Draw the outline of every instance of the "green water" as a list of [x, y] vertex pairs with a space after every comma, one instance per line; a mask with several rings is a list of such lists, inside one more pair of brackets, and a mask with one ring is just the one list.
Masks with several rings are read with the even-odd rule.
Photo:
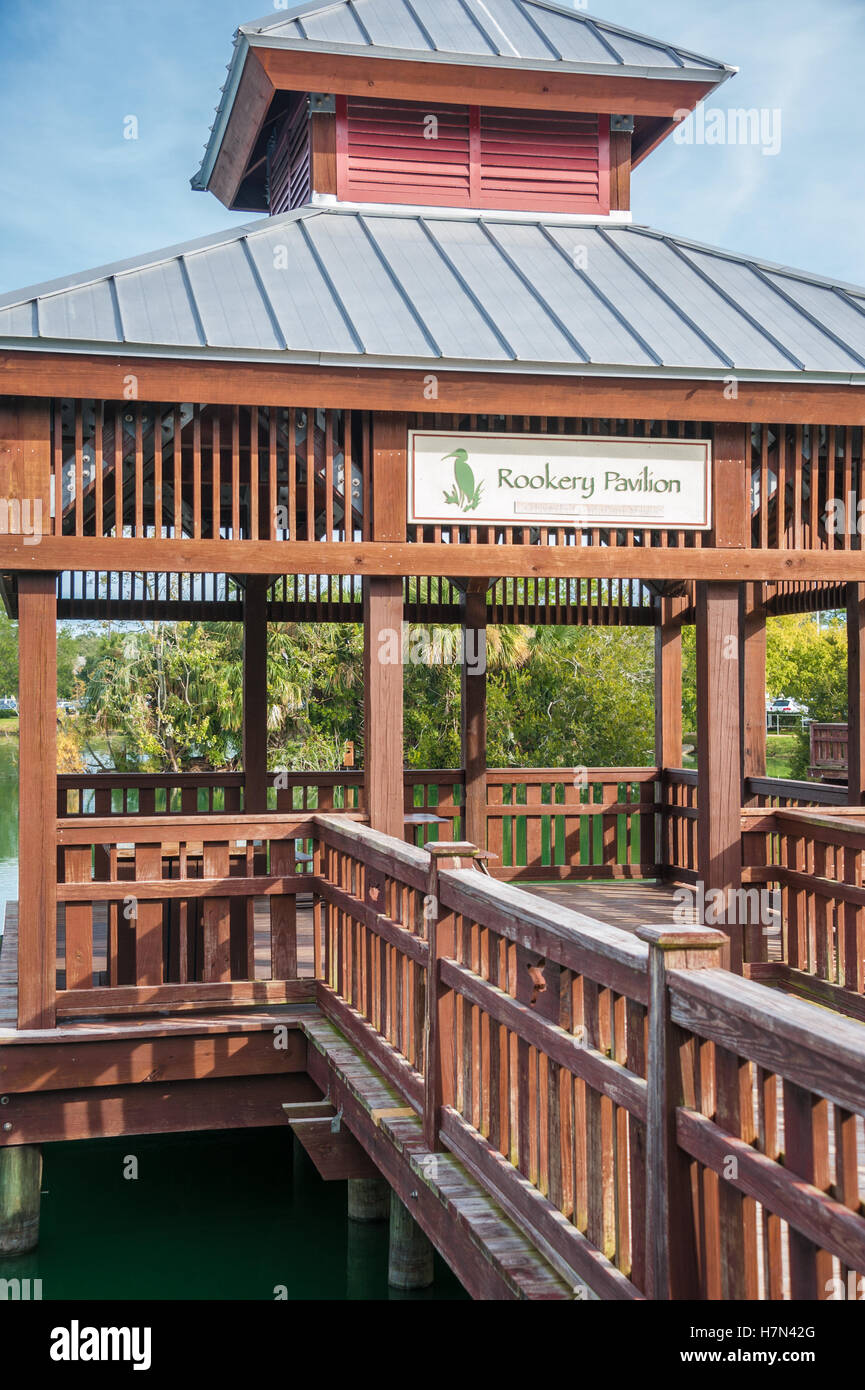
[[[277, 1295], [293, 1300], [454, 1300], [468, 1297], [445, 1265], [437, 1259], [435, 1285], [429, 1290], [409, 1295], [387, 1289], [387, 1224], [363, 1226], [347, 1222], [345, 1183], [324, 1183], [287, 1128], [131, 1138], [44, 1145], [40, 1246], [31, 1256], [0, 1260], [0, 1278], [42, 1279], [42, 1299], [274, 1300]], [[0, 720], [0, 919], [17, 892], [17, 740], [3, 733]], [[138, 1178], [125, 1178], [129, 1156], [137, 1159]]]
[[[364, 1226], [346, 1221], [344, 1183], [324, 1183], [287, 1129], [167, 1136], [139, 1136], [88, 1143], [45, 1145], [40, 1245], [36, 1253], [17, 1259], [0, 1260], [0, 1278], [42, 1279], [42, 1300], [112, 1299], [205, 1300], [411, 1300], [463, 1299], [467, 1297], [446, 1266], [438, 1259], [434, 1286], [410, 1295], [387, 1288], [387, 1223]], [[137, 1159], [137, 1179], [126, 1178], [130, 1157]]]

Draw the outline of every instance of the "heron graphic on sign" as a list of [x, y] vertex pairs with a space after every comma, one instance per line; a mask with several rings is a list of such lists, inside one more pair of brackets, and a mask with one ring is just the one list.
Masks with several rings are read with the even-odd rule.
[[477, 510], [480, 503], [484, 485], [482, 481], [476, 484], [473, 471], [468, 461], [468, 451], [463, 448], [459, 448], [443, 458], [442, 462], [454, 460], [454, 485], [452, 490], [443, 493], [446, 504], [456, 506], [465, 514]]

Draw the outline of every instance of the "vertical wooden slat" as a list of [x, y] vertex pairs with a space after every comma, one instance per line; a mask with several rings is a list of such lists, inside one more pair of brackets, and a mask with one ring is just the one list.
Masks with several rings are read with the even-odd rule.
[[[271, 961], [272, 979], [277, 980], [296, 979], [298, 972], [296, 918], [296, 899], [293, 895], [283, 894], [271, 899]], [[271, 840], [271, 875], [276, 876], [293, 876], [296, 872], [294, 840]]]
[[[93, 984], [93, 909], [91, 903], [70, 903], [65, 903], [65, 955], [66, 989], [90, 988]], [[81, 884], [92, 882], [92, 849], [88, 846], [80, 848], [67, 848], [64, 852], [64, 882]]]
[[[208, 982], [230, 981], [231, 975], [230, 905], [228, 897], [204, 898], [202, 907], [203, 929], [203, 981]], [[229, 844], [223, 841], [204, 842], [203, 853], [203, 874], [204, 878], [228, 879], [230, 868]]]
[[157, 403], [152, 406], [153, 416], [153, 450], [154, 456], [153, 509], [153, 527], [156, 538], [161, 540], [163, 532], [163, 451], [162, 428], [162, 409]]

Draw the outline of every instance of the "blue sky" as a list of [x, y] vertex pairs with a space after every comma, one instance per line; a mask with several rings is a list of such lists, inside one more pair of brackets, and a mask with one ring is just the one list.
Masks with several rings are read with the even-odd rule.
[[[210, 195], [191, 192], [188, 179], [197, 168], [229, 59], [235, 26], [267, 11], [266, 0], [252, 0], [249, 12], [233, 0], [0, 0], [3, 41], [0, 63], [0, 292], [184, 241], [249, 219], [228, 212]], [[865, 285], [865, 198], [861, 152], [865, 145], [862, 66], [865, 59], [865, 0], [724, 0], [723, 4], [677, 0], [591, 0], [590, 13], [739, 66], [741, 73], [722, 88], [711, 105], [781, 109], [782, 152], [770, 158], [754, 147], [665, 144], [636, 172], [633, 191], [635, 220], [677, 234]], [[138, 117], [139, 139], [123, 139], [124, 118]]]

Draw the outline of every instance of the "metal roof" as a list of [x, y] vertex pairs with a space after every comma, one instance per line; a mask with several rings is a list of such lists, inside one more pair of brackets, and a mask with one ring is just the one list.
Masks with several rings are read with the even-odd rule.
[[542, 215], [341, 207], [301, 209], [157, 253], [0, 297], [0, 351], [22, 348], [178, 357], [448, 369], [724, 377], [732, 373], [766, 379], [854, 380], [865, 385], [865, 291], [675, 238], [643, 227]]
[[609, 23], [548, 0], [307, 0], [241, 26], [235, 36], [235, 48], [200, 169], [191, 181], [195, 189], [207, 188], [236, 96], [248, 49], [258, 47], [380, 58], [662, 79], [707, 83], [716, 86], [738, 71], [735, 67]]
[[250, 43], [310, 48], [335, 52], [349, 51], [411, 58], [499, 62], [537, 63], [548, 69], [569, 66], [661, 70], [656, 75], [680, 75], [683, 69], [699, 69], [706, 78], [729, 71], [725, 64], [625, 29], [550, 0], [323, 0], [310, 0], [241, 26], [239, 31]]

